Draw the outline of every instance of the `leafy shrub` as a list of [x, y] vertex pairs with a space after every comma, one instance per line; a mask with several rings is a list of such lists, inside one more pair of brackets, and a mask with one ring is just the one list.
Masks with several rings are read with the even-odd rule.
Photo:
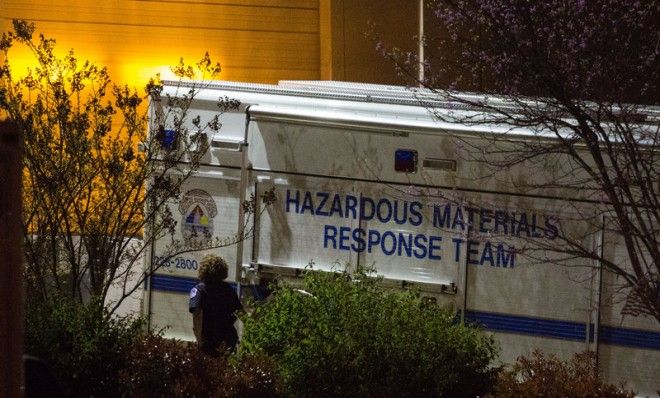
[[292, 396], [367, 397], [371, 396], [424, 397], [441, 396], [475, 396], [489, 392], [497, 372], [489, 366], [497, 354], [493, 340], [473, 328], [456, 324], [453, 315], [435, 305], [425, 304], [419, 295], [412, 291], [389, 291], [366, 272], [360, 271], [353, 278], [345, 273], [307, 272], [304, 281], [304, 292], [287, 285], [276, 286], [273, 300], [256, 308], [252, 314], [244, 318], [244, 333], [240, 348], [241, 355], [266, 353], [276, 360], [288, 394]]
[[82, 397], [90, 397], [117, 396], [122, 394], [122, 388], [118, 380], [118, 372], [126, 366], [126, 356], [134, 344], [142, 338], [143, 320], [134, 318], [109, 317], [100, 300], [93, 300], [86, 304], [79, 304], [63, 298], [55, 298], [49, 302], [37, 302], [29, 299], [26, 308], [25, 349], [26, 353], [39, 357], [49, 364], [65, 396]]
[[245, 398], [276, 397], [280, 395], [280, 388], [273, 362], [264, 356], [247, 356], [238, 361], [233, 360], [227, 356], [213, 357], [202, 354], [195, 345], [158, 336], [150, 336], [134, 347], [129, 357], [129, 366], [121, 372], [120, 378], [130, 396], [141, 397], [163, 396], [172, 397], [201, 397], [208, 396]]
[[529, 357], [520, 356], [511, 368], [500, 373], [494, 394], [495, 398], [540, 397], [609, 398], [631, 398], [635, 396], [634, 392], [626, 391], [624, 387], [605, 383], [599, 379], [597, 370], [595, 354], [591, 352], [578, 353], [569, 361], [561, 361], [555, 355], [546, 356], [541, 352], [537, 350]]

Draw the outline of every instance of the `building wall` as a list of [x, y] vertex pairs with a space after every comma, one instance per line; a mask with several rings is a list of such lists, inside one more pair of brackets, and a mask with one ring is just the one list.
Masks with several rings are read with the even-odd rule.
[[[13, 18], [29, 20], [36, 23], [37, 31], [57, 40], [57, 48], [62, 51], [73, 48], [78, 56], [107, 66], [113, 80], [141, 86], [149, 76], [166, 71], [182, 57], [191, 62], [199, 60], [207, 50], [223, 67], [221, 79], [254, 82], [275, 82], [282, 79], [320, 79], [320, 60], [319, 6], [317, 0], [115, 0], [95, 2], [78, 0], [2, 0], [0, 11], [0, 27], [3, 32], [9, 29]], [[17, 65], [27, 65], [29, 58], [26, 53], [16, 53], [11, 56]]]
[[321, 79], [388, 84], [402, 84], [403, 80], [396, 74], [393, 63], [375, 49], [378, 41], [388, 48], [396, 47], [406, 51], [417, 52], [417, 43], [415, 37], [419, 31], [419, 0], [389, 0], [381, 1], [359, 0], [320, 0], [321, 32]]
[[[73, 48], [78, 56], [108, 67], [111, 77], [117, 82], [141, 85], [157, 72], [167, 74], [168, 66], [176, 63], [182, 57], [190, 62], [199, 60], [207, 50], [223, 67], [222, 80], [275, 83], [279, 80], [339, 80], [374, 83], [399, 84], [403, 81], [396, 75], [392, 63], [376, 51], [376, 40], [369, 35], [376, 34], [386, 46], [395, 46], [407, 51], [416, 51], [417, 47], [414, 36], [418, 34], [419, 2], [415, 0], [258, 0], [114, 0], [106, 2], [51, 0], [2, 0], [0, 11], [0, 29], [4, 32], [11, 28], [11, 19], [25, 19], [36, 23], [37, 31], [57, 40], [59, 50], [64, 51]], [[26, 53], [13, 53], [13, 65], [26, 66], [31, 60]]]

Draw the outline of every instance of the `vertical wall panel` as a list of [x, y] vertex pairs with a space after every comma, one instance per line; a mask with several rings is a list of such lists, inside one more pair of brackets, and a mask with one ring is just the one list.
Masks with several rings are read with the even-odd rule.
[[419, 2], [415, 0], [388, 0], [384, 1], [354, 0], [320, 0], [321, 70], [322, 79], [385, 84], [404, 84], [405, 80], [396, 74], [393, 62], [376, 50], [378, 40], [387, 48], [396, 47], [404, 51], [417, 52], [417, 42], [415, 38], [419, 28]]

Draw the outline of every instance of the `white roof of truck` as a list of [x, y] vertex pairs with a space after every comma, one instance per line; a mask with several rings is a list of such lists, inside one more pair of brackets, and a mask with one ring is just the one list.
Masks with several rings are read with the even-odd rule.
[[[223, 81], [191, 82], [165, 81], [165, 86], [199, 87], [214, 90], [223, 90], [265, 94], [337, 100], [415, 106], [422, 106], [438, 108], [451, 108], [456, 109], [467, 106], [457, 99], [477, 101], [485, 99], [483, 95], [468, 93], [453, 93], [449, 96], [427, 89], [402, 86], [387, 85], [333, 81], [304, 81], [282, 80], [277, 85], [252, 83]], [[497, 101], [504, 105], [504, 100], [491, 97], [489, 101]]]
[[[165, 92], [174, 96], [178, 87], [200, 89], [196, 99], [214, 101], [218, 100], [218, 94], [233, 97], [250, 106], [250, 114], [255, 118], [267, 118], [293, 122], [311, 122], [379, 129], [427, 132], [451, 130], [455, 132], [508, 134], [518, 136], [536, 136], [555, 137], [554, 133], [532, 128], [515, 128], [505, 123], [498, 124], [490, 120], [484, 124], [484, 118], [493, 117], [497, 120], [497, 114], [490, 114], [474, 104], [486, 103], [499, 109], [505, 108], [513, 113], [521, 107], [515, 102], [505, 98], [473, 93], [447, 93], [412, 87], [332, 81], [280, 81], [277, 85], [221, 81], [191, 82], [165, 81]], [[660, 107], [643, 107], [644, 124], [656, 130], [660, 119]], [[543, 106], [542, 99], [529, 98], [530, 104]]]

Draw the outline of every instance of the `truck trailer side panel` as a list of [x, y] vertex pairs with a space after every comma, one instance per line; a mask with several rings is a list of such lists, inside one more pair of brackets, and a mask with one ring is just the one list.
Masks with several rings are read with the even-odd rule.
[[[278, 274], [290, 277], [309, 267], [326, 270], [372, 266], [393, 286], [415, 286], [442, 305], [455, 310], [461, 320], [480, 324], [501, 343], [501, 361], [509, 362], [538, 348], [565, 358], [587, 349], [596, 350], [604, 376], [611, 382], [627, 381], [640, 394], [654, 394], [660, 386], [660, 327], [654, 319], [620, 315], [623, 304], [616, 291], [617, 279], [597, 262], [547, 250], [561, 247], [559, 233], [568, 234], [626, 267], [626, 256], [621, 237], [605, 228], [595, 209], [592, 186], [570, 182], [583, 180], [567, 158], [542, 159], [536, 163], [512, 166], [506, 173], [496, 172], [474, 156], [475, 147], [504, 157], [514, 141], [539, 139], [535, 131], [511, 131], [501, 126], [471, 126], [440, 122], [401, 88], [383, 86], [350, 87], [345, 85], [284, 84], [277, 86], [214, 82], [200, 91], [194, 106], [204, 118], [211, 117], [215, 99], [225, 96], [241, 100], [240, 108], [223, 116], [221, 132], [209, 138], [211, 147], [197, 176], [189, 181], [179, 203], [171, 203], [171, 211], [181, 217], [176, 236], [181, 240], [235, 236], [245, 221], [251, 234], [242, 243], [213, 250], [235, 266], [229, 274], [240, 295], [251, 295], [251, 284]], [[189, 252], [175, 257], [153, 275], [144, 305], [154, 327], [169, 326], [166, 335], [192, 340], [192, 321], [187, 312], [187, 293], [197, 277], [195, 266], [206, 252]], [[255, 217], [239, 212], [241, 199], [259, 195], [271, 189], [278, 200]], [[149, 266], [167, 251], [167, 241], [156, 243]], [[173, 83], [165, 91], [176, 94]]]

